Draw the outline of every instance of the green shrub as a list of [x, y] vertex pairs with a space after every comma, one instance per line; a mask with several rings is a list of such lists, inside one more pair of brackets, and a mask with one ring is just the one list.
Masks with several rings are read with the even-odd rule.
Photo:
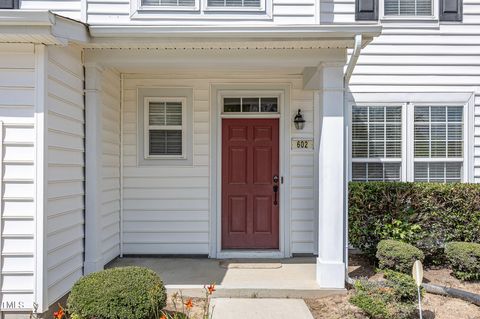
[[480, 280], [480, 244], [464, 242], [451, 242], [446, 245], [445, 252], [447, 259], [449, 263], [452, 268], [454, 276], [462, 280]]
[[166, 305], [166, 292], [163, 284], [159, 276], [153, 271], [147, 268], [139, 267], [124, 267], [109, 269], [90, 274], [82, 278], [75, 283], [68, 298], [67, 305], [68, 312], [75, 318], [84, 319], [91, 319], [95, 318], [108, 319], [144, 319], [153, 318], [154, 314]]
[[[386, 269], [382, 271], [385, 279], [390, 280], [391, 284], [394, 289], [397, 296], [401, 301], [406, 302], [416, 302], [418, 295], [418, 291], [417, 286], [412, 276], [402, 273], [391, 270]], [[422, 287], [421, 293], [424, 294], [424, 291]]]
[[422, 251], [415, 247], [409, 244], [402, 242], [394, 240], [383, 240], [378, 243], [376, 256], [379, 262], [379, 268], [384, 269], [390, 269], [404, 273], [410, 273], [413, 265], [416, 260], [424, 261], [424, 255]]
[[441, 264], [445, 262], [443, 250], [447, 242], [456, 241], [463, 241], [480, 243], [480, 184], [473, 184], [455, 183], [451, 184], [429, 183], [377, 182], [350, 182], [349, 187], [349, 241], [355, 247], [360, 249], [370, 257], [374, 258], [378, 242], [383, 239], [391, 239], [400, 240], [411, 244], [419, 248], [424, 252], [427, 264]]
[[[412, 289], [411, 282], [408, 282], [407, 275], [392, 272], [390, 278], [385, 282], [373, 282], [362, 279], [356, 281], [354, 286], [355, 292], [349, 301], [353, 304], [360, 308], [372, 319], [399, 319], [410, 318], [416, 309], [415, 302], [415, 298], [412, 299]], [[405, 282], [408, 285], [404, 286]]]

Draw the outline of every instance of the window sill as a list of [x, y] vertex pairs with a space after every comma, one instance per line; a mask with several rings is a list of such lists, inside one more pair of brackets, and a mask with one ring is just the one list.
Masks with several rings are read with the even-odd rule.
[[397, 17], [382, 17], [379, 21], [381, 25], [388, 27], [400, 27], [408, 29], [426, 28], [431, 29], [439, 29], [440, 25], [438, 18], [434, 17], [423, 18], [415, 17], [407, 17], [403, 18]]

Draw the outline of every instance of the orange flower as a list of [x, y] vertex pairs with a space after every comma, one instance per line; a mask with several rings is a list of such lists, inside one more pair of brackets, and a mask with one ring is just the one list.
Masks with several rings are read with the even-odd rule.
[[216, 291], [215, 286], [215, 284], [210, 284], [212, 285], [207, 286], [208, 293], [211, 294]]
[[189, 310], [192, 308], [193, 308], [193, 302], [191, 298], [189, 299], [185, 302], [185, 305], [188, 311]]
[[54, 319], [62, 319], [64, 315], [64, 312], [62, 308], [61, 308], [56, 312], [54, 312]]
[[168, 318], [164, 315], [166, 314], [161, 314], [163, 315], [159, 318], [162, 319], [166, 319]]

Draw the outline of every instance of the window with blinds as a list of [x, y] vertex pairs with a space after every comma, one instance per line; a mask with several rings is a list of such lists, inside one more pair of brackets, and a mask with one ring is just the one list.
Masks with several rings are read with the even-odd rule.
[[402, 145], [402, 108], [399, 106], [353, 106], [352, 111], [352, 180], [357, 181], [399, 181], [401, 177]]
[[384, 15], [387, 16], [433, 16], [432, 5], [432, 0], [384, 0]]
[[142, 0], [142, 5], [145, 6], [149, 6], [168, 7], [192, 7], [196, 5], [196, 0]]
[[180, 157], [184, 156], [184, 142], [185, 102], [183, 99], [173, 99], [153, 100], [147, 99], [145, 113], [145, 127], [146, 131], [145, 146], [145, 150], [148, 150], [148, 156], [153, 157]]
[[459, 182], [462, 180], [463, 158], [464, 129], [463, 116], [463, 106], [416, 106], [414, 112], [414, 180], [428, 182]]
[[207, 3], [208, 7], [219, 8], [229, 8], [233, 7], [248, 8], [260, 8], [262, 4], [261, 1], [263, 0], [208, 0]]

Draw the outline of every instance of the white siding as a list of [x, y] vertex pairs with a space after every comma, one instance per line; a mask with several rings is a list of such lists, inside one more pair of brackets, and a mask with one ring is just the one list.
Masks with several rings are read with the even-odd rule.
[[246, 13], [239, 15], [233, 15], [228, 12], [224, 13], [223, 19], [217, 14], [198, 12], [183, 14], [179, 13], [173, 14], [166, 12], [160, 12], [155, 15], [153, 19], [131, 19], [130, 0], [87, 0], [88, 4], [87, 15], [88, 13], [88, 23], [93, 25], [100, 24], [130, 24], [155, 25], [168, 24], [172, 25], [201, 24], [216, 24], [220, 22], [223, 24], [227, 24], [231, 23], [240, 24], [264, 23], [269, 24], [311, 24], [318, 23], [319, 12], [318, 5], [318, 0], [273, 0], [272, 11], [272, 17], [260, 20], [252, 20], [259, 14], [251, 13]]
[[103, 71], [102, 92], [102, 108], [103, 117], [102, 125], [103, 129], [102, 136], [102, 177], [101, 225], [102, 241], [101, 245], [103, 262], [107, 263], [119, 255], [120, 249], [120, 94], [121, 94], [119, 74], [110, 69]]
[[81, 20], [81, 0], [20, 0], [20, 8], [27, 10], [49, 10], [55, 13], [72, 19]]
[[34, 145], [36, 137], [34, 112], [35, 108], [35, 58], [33, 45], [0, 44], [0, 120], [3, 124], [0, 143], [1, 151], [0, 161], [1, 169], [1, 182], [0, 186], [2, 195], [1, 226], [0, 232], [1, 238], [0, 248], [1, 252], [1, 280], [0, 285], [1, 305], [13, 301], [22, 301], [26, 307], [31, 307], [34, 296], [35, 244], [34, 240], [35, 228], [35, 154]]
[[[210, 194], [210, 124], [210, 84], [215, 83], [234, 83], [233, 79], [212, 78], [197, 76], [191, 78], [159, 77], [151, 76], [147, 78], [128, 74], [124, 84], [124, 244], [124, 254], [209, 254]], [[194, 121], [193, 166], [137, 166], [137, 97], [136, 90], [138, 86], [147, 87], [190, 87], [194, 89], [193, 113]], [[291, 233], [293, 253], [314, 253], [315, 224], [313, 178], [313, 152], [299, 153], [291, 153]], [[300, 136], [313, 137], [312, 111], [313, 107], [313, 92], [302, 91], [302, 78], [298, 76], [289, 76], [279, 75], [267, 79], [247, 78], [235, 82], [248, 83], [290, 83], [292, 88], [291, 93], [291, 114], [286, 116], [293, 117], [295, 110], [302, 107], [308, 121], [306, 127]], [[290, 142], [286, 141], [286, 147], [290, 148]]]
[[46, 176], [48, 182], [46, 193], [47, 198], [46, 237], [47, 260], [46, 258], [48, 292], [47, 293], [49, 305], [67, 293], [75, 281], [83, 275], [84, 199], [84, 112], [83, 89], [83, 69], [81, 59], [81, 49], [74, 47], [48, 47], [47, 82], [47, 124], [48, 128], [46, 140], [48, 169]]
[[[354, 16], [355, 8], [355, 0], [320, 0], [320, 24], [355, 24], [355, 14]], [[380, 0], [378, 1], [384, 1]]]
[[[416, 92], [430, 94], [436, 92], [438, 102], [442, 102], [452, 92], [470, 92], [476, 94], [475, 103], [474, 131], [470, 136], [475, 145], [473, 164], [474, 182], [480, 182], [480, 69], [479, 65], [480, 41], [480, 0], [464, 0], [464, 23], [441, 23], [436, 27], [422, 27], [418, 25], [414, 28], [408, 28], [408, 23], [398, 24], [384, 23], [382, 35], [376, 39], [363, 50], [350, 82], [350, 90], [352, 94], [352, 101], [361, 101], [367, 103], [387, 103], [386, 97], [388, 93], [400, 92], [405, 95], [405, 102], [416, 102], [408, 99]], [[335, 0], [335, 23], [354, 20], [354, 1]]]

